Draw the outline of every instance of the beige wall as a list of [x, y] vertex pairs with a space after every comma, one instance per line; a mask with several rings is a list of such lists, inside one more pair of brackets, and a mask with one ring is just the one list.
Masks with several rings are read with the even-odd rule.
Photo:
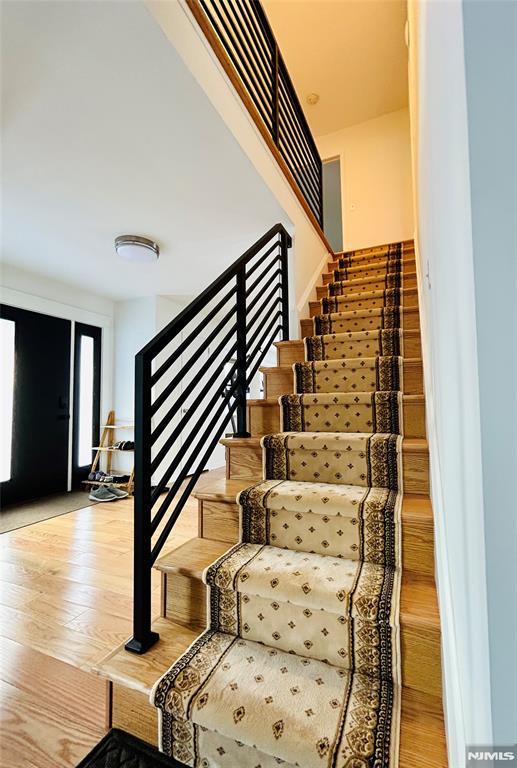
[[317, 138], [316, 142], [323, 160], [339, 156], [341, 160], [341, 172], [343, 211], [343, 241], [345, 250], [413, 238], [412, 182], [409, 114], [408, 109], [402, 109], [356, 125]]

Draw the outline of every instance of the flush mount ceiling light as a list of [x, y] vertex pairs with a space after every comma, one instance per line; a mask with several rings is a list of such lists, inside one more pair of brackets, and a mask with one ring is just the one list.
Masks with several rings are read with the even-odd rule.
[[134, 235], [123, 235], [115, 238], [115, 248], [118, 255], [127, 260], [132, 261], [148, 263], [156, 261], [159, 256], [159, 247], [157, 243], [147, 238]]
[[320, 98], [319, 94], [314, 93], [310, 93], [307, 97], [307, 103], [313, 106], [317, 104]]

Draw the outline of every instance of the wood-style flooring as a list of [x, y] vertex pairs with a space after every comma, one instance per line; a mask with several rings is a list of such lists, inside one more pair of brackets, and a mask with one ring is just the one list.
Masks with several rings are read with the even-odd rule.
[[[0, 766], [7, 768], [73, 768], [101, 737], [108, 726], [107, 682], [89, 672], [94, 665], [131, 633], [133, 504], [129, 499], [89, 507], [4, 534], [0, 538]], [[197, 535], [197, 501], [192, 498], [187, 504], [175, 527], [170, 543], [177, 546]], [[159, 615], [160, 574], [153, 572], [153, 615]]]

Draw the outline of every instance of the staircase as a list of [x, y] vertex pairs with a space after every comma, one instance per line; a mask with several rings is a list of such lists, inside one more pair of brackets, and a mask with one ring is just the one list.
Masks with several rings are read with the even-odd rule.
[[[297, 704], [299, 689], [308, 684], [307, 669], [292, 671], [296, 660], [312, 665], [339, 696], [339, 686], [324, 677], [337, 669], [343, 679], [351, 649], [336, 630], [314, 633], [309, 640], [295, 631], [287, 643], [280, 635], [272, 641], [259, 625], [246, 628], [247, 603], [263, 604], [266, 626], [273, 593], [285, 621], [299, 621], [291, 595], [297, 576], [270, 588], [252, 559], [289, 555], [304, 582], [304, 557], [321, 569], [332, 566], [345, 583], [347, 564], [370, 560], [348, 533], [341, 540], [341, 515], [367, 493], [386, 509], [390, 498], [400, 517], [401, 562], [367, 566], [400, 577], [400, 603], [393, 587], [393, 605], [384, 648], [391, 646], [395, 660], [400, 655], [400, 670], [383, 668], [383, 660], [371, 660], [365, 677], [360, 670], [350, 676], [350, 691], [370, 689], [370, 681], [379, 678], [382, 690], [391, 691], [394, 721], [400, 708], [400, 768], [440, 768], [447, 765], [441, 691], [440, 626], [434, 579], [433, 518], [430, 499], [418, 303], [413, 242], [337, 255], [328, 265], [307, 319], [301, 321], [302, 340], [276, 341], [277, 366], [262, 369], [265, 399], [246, 401], [249, 436], [222, 439], [226, 449], [226, 469], [205, 473], [194, 488], [199, 507], [198, 537], [161, 556], [154, 565], [162, 575], [162, 616], [152, 626], [161, 638], [144, 656], [131, 655], [119, 647], [97, 669], [113, 681], [113, 722], [154, 743], [156, 736], [156, 710], [148, 702], [153, 685], [207, 627], [207, 582], [210, 587], [211, 625], [216, 631], [217, 651], [234, 660], [246, 703], [255, 707], [254, 740], [234, 741], [246, 707], [237, 707], [225, 732], [230, 680], [216, 670], [209, 690], [216, 704], [197, 696], [196, 737], [209, 757], [195, 759], [187, 746], [192, 733], [175, 738], [175, 757], [183, 764], [233, 766], [278, 765], [273, 757], [282, 757], [286, 765], [313, 765], [312, 748], [319, 755], [314, 764], [325, 764], [330, 744], [323, 736], [314, 747], [312, 717], [317, 720], [323, 705], [317, 685], [312, 698], [316, 712]], [[260, 742], [269, 705], [258, 702], [255, 691], [278, 658], [282, 658], [292, 694], [286, 710], [294, 713], [298, 735], [284, 733], [283, 719], [273, 723], [273, 735]], [[288, 532], [294, 521], [297, 483], [317, 489], [325, 482], [326, 496], [310, 502], [337, 504], [337, 517], [310, 509], [314, 538], [294, 537]], [[391, 462], [389, 480], [377, 479], [375, 466], [365, 474], [356, 469], [365, 454], [374, 450], [364, 433], [372, 433]], [[347, 766], [372, 766], [370, 745], [353, 743], [358, 729], [348, 723], [343, 728], [348, 740], [340, 749]], [[323, 580], [316, 580], [298, 606], [305, 611], [324, 610], [336, 614]], [[349, 469], [339, 459], [340, 476], [320, 458], [333, 438], [354, 458]], [[394, 768], [398, 727], [396, 722], [377, 766]], [[268, 491], [244, 492], [261, 481], [266, 470]], [[251, 678], [244, 659], [252, 658], [260, 670]], [[221, 721], [222, 738], [210, 742], [211, 729]], [[254, 588], [235, 587], [243, 572]], [[312, 471], [309, 454], [315, 455], [317, 479], [303, 474]], [[171, 682], [161, 684], [169, 701], [175, 690]], [[267, 517], [268, 540], [256, 531]], [[214, 643], [213, 632], [203, 635], [203, 649]], [[189, 664], [198, 659], [199, 641], [188, 657]], [[321, 519], [332, 531], [321, 541]], [[289, 432], [287, 441], [263, 436]], [[275, 574], [279, 566], [271, 559], [265, 569]], [[304, 453], [307, 433], [312, 437], [311, 451]], [[241, 601], [237, 616], [232, 600], [238, 595]], [[279, 501], [266, 500], [275, 487]], [[232, 645], [234, 634], [246, 639]], [[332, 719], [332, 704], [323, 721]], [[347, 636], [357, 643], [353, 627]], [[161, 711], [162, 730], [168, 715]], [[246, 538], [240, 538], [239, 517]]]

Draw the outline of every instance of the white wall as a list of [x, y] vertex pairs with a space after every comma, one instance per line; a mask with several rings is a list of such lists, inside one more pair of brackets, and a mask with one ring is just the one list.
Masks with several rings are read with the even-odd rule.
[[283, 223], [293, 236], [293, 247], [290, 259], [291, 267], [291, 291], [293, 311], [291, 322], [291, 337], [299, 336], [298, 317], [306, 315], [307, 303], [315, 294], [315, 286], [320, 280], [322, 270], [327, 260], [327, 250], [311, 224], [284, 175], [264, 142], [240, 98], [236, 93], [202, 33], [182, 0], [175, 2], [162, 2], [154, 0], [147, 0], [147, 6], [162, 28], [164, 32], [205, 92], [235, 138], [286, 214]]
[[495, 744], [514, 744], [517, 740], [517, 507], [514, 485], [517, 469], [517, 240], [516, 234], [517, 208], [517, 117], [515, 99], [517, 92], [517, 6], [515, 2], [484, 2], [468, 0], [463, 5], [470, 169], [475, 297], [481, 424], [483, 495], [484, 509], [493, 731]]
[[[441, 619], [445, 706], [450, 766], [464, 766], [466, 744], [491, 744], [492, 724], [485, 555], [485, 522], [483, 506], [483, 475], [479, 375], [479, 358], [472, 229], [471, 166], [464, 57], [462, 6], [460, 0], [444, 3], [422, 2], [409, 3], [410, 100], [416, 222], [415, 236], [421, 322], [432, 499], [435, 523], [436, 575]], [[505, 376], [495, 353], [490, 360], [492, 377]], [[491, 303], [499, 299], [491, 294]]]
[[316, 143], [323, 159], [340, 158], [343, 213], [343, 241], [345, 250], [408, 239], [413, 236], [411, 157], [409, 117], [408, 109], [402, 109], [362, 123], [316, 138]]

